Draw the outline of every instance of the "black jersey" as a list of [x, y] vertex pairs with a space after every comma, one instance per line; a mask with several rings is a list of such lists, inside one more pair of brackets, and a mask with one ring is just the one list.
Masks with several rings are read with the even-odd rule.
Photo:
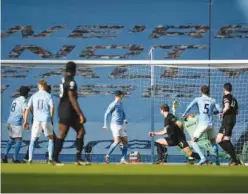
[[172, 114], [170, 112], [164, 120], [164, 127], [167, 127], [167, 133], [169, 137], [173, 137], [184, 136], [184, 134], [182, 130], [183, 129], [180, 129], [176, 123], [176, 122], [178, 119]]
[[69, 101], [68, 92], [68, 91], [72, 91], [77, 92], [77, 85], [75, 81], [73, 76], [66, 76], [61, 79], [60, 88], [60, 101], [65, 101], [65, 100]]
[[73, 91], [76, 92], [76, 99], [77, 97], [77, 85], [75, 81], [73, 76], [65, 76], [61, 79], [60, 88], [60, 95], [59, 112], [59, 117], [61, 118], [65, 118], [70, 117], [75, 115], [76, 113], [70, 102], [68, 94], [69, 91]]
[[225, 103], [229, 103], [230, 105], [230, 106], [229, 110], [226, 111], [224, 115], [224, 119], [226, 117], [236, 117], [236, 116], [238, 113], [238, 103], [236, 99], [231, 95], [233, 94], [226, 94], [228, 95], [224, 95], [223, 98], [223, 108], [225, 104]]

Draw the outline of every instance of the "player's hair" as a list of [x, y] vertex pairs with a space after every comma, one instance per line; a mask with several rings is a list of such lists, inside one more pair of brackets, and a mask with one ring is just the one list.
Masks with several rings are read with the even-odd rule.
[[114, 95], [117, 97], [121, 97], [119, 96], [123, 95], [123, 92], [119, 90], [118, 90], [114, 92]]
[[71, 73], [75, 73], [76, 71], [76, 63], [73, 62], [73, 61], [69, 61], [71, 62], [66, 63], [66, 67], [65, 71]]
[[203, 85], [201, 88], [201, 92], [206, 95], [209, 95], [210, 91], [208, 86], [207, 85]]
[[47, 87], [47, 82], [44, 80], [39, 80], [38, 84], [42, 86], [46, 89]]
[[170, 110], [169, 106], [167, 105], [169, 104], [161, 104], [160, 106], [160, 110], [163, 110], [165, 112], [169, 112]]
[[30, 90], [30, 88], [26, 86], [21, 86], [19, 90], [20, 96], [24, 96], [24, 97], [28, 96], [28, 94]]
[[46, 92], [51, 93], [51, 85], [47, 85], [46, 90]]
[[229, 92], [233, 91], [232, 90], [232, 84], [230, 83], [225, 83], [224, 85], [224, 89]]

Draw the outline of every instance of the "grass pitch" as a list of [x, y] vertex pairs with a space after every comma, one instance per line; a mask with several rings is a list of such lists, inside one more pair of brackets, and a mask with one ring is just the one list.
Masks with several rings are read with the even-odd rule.
[[108, 165], [100, 164], [94, 164], [90, 166], [77, 166], [73, 164], [66, 164], [60, 167], [44, 164], [2, 164], [2, 192], [6, 193], [9, 192], [15, 193], [19, 192], [26, 193], [51, 192], [49, 193], [62, 192], [70, 193], [77, 192], [116, 192], [137, 192], [141, 193], [152, 192], [223, 192], [248, 192], [248, 167], [242, 166], [235, 167], [221, 166], [205, 166], [175, 165], [124, 165], [112, 164]]

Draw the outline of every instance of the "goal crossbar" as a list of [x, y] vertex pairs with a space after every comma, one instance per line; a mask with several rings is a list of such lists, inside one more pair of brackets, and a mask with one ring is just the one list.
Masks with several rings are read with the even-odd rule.
[[1, 60], [1, 67], [15, 67], [38, 68], [36, 67], [45, 68], [49, 68], [60, 67], [70, 61], [74, 61], [78, 66], [93, 66], [97, 67], [106, 66], [121, 66], [126, 65], [124, 66], [135, 65], [144, 65], [165, 66], [170, 67], [191, 68], [204, 69], [209, 68], [213, 69], [218, 68], [224, 68], [239, 69], [248, 68], [248, 60]]

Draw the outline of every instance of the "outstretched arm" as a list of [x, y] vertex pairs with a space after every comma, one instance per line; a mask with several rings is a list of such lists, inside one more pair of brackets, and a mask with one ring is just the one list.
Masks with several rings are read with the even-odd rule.
[[158, 132], [150, 132], [149, 135], [152, 136], [161, 136], [167, 133], [167, 127], [163, 127], [165, 128]]
[[176, 111], [179, 105], [179, 102], [177, 101], [173, 101], [172, 106], [172, 114], [178, 119], [179, 118]]
[[175, 124], [181, 129], [183, 129], [183, 123], [179, 120], [179, 116], [178, 116], [176, 111], [179, 105], [179, 102], [177, 101], [173, 101], [172, 108], [172, 114], [176, 117], [177, 121], [176, 119]]
[[196, 97], [188, 106], [183, 114], [183, 117], [186, 115], [197, 102]]

